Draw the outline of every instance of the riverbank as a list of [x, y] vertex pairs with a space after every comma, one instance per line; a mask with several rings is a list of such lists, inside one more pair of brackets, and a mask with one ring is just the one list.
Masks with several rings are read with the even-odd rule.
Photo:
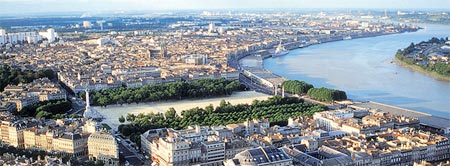
[[390, 105], [385, 104], [371, 101], [367, 102], [355, 102], [352, 106], [356, 107], [357, 108], [366, 108], [377, 109], [381, 111], [382, 112], [388, 113], [396, 115], [401, 115], [405, 116], [418, 118], [420, 122], [421, 123], [425, 125], [430, 127], [439, 129], [444, 130], [444, 133], [450, 133], [450, 119], [441, 117], [434, 116], [430, 114], [425, 113], [407, 109]]
[[[241, 82], [247, 85], [247, 87], [256, 87], [254, 89], [267, 94], [277, 94], [278, 92], [282, 93], [282, 90], [278, 86], [288, 79], [274, 73], [264, 68], [264, 60], [272, 57], [272, 53], [269, 53], [274, 49], [266, 49], [264, 55], [251, 53], [240, 57], [237, 60], [238, 67], [242, 75], [246, 77], [249, 81], [245, 81], [245, 79], [240, 79]], [[338, 41], [349, 41], [342, 36], [323, 37], [317, 36], [316, 39], [303, 43], [298, 42], [293, 42], [284, 44], [285, 48], [291, 51], [298, 49], [302, 49], [310, 46]], [[365, 33], [354, 35], [348, 35], [354, 40], [364, 38], [374, 37], [402, 33], [412, 31], [401, 31], [388, 33], [383, 32], [371, 33]], [[260, 86], [255, 86], [254, 82], [255, 83]], [[282, 55], [281, 57], [286, 55]]]
[[[268, 94], [274, 94], [276, 86], [281, 84], [288, 79], [274, 73], [264, 68], [264, 60], [272, 57], [274, 49], [270, 49], [265, 49], [243, 55], [234, 60], [231, 64], [238, 64], [235, 67], [239, 69], [242, 75], [249, 78], [251, 81], [261, 85], [255, 89]], [[317, 36], [310, 41], [306, 42], [302, 42], [298, 41], [284, 44], [285, 48], [291, 51], [298, 49], [302, 49], [314, 45], [339, 41], [345, 41], [344, 36], [350, 36], [353, 40], [361, 38], [375, 37], [380, 36], [393, 34], [404, 33], [403, 32], [389, 33], [378, 32], [376, 33], [365, 33], [353, 35], [332, 36], [332, 37]], [[262, 52], [265, 54], [256, 54]], [[241, 79], [244, 83], [247, 83]], [[286, 55], [282, 55], [281, 57]], [[267, 90], [260, 90], [265, 89]]]
[[264, 61], [264, 68], [276, 74], [289, 79], [296, 80], [303, 80], [316, 86], [331, 87], [344, 90], [348, 93], [349, 98], [360, 101], [374, 101], [378, 102], [431, 114], [435, 116], [449, 118], [450, 114], [449, 110], [450, 106], [448, 92], [450, 85], [447, 81], [441, 81], [420, 73], [412, 71], [396, 64], [390, 63], [393, 59], [393, 55], [398, 49], [407, 46], [412, 42], [417, 43], [428, 40], [435, 36], [444, 36], [448, 35], [449, 27], [434, 25], [423, 25], [426, 29], [411, 33], [405, 33], [353, 40], [332, 43], [294, 50], [287, 56], [280, 58], [269, 58]]
[[436, 72], [432, 71], [430, 71], [426, 70], [419, 66], [415, 65], [408, 64], [402, 61], [395, 56], [394, 55], [393, 61], [398, 65], [409, 69], [426, 75], [434, 78], [440, 80], [450, 82], [450, 77], [447, 77], [440, 74]]
[[[416, 98], [407, 98], [410, 95], [418, 96], [414, 92], [401, 90], [402, 94], [394, 96], [379, 90], [381, 88], [388, 82], [394, 81], [396, 84], [401, 85], [396, 81], [399, 81], [402, 85], [406, 83], [405, 81], [413, 80], [417, 81], [417, 79], [398, 80], [397, 72], [387, 71], [380, 72], [380, 66], [384, 69], [387, 67], [393, 67], [401, 69], [403, 71], [398, 71], [401, 75], [405, 70], [398, 66], [387, 63], [383, 63], [381, 64], [377, 63], [371, 68], [369, 69], [370, 77], [373, 78], [379, 78], [380, 73], [382, 73], [384, 79], [379, 81], [381, 83], [375, 83], [372, 81], [364, 81], [364, 86], [361, 86], [361, 82], [357, 83], [350, 81], [352, 83], [347, 83], [347, 81], [343, 81], [347, 85], [356, 87], [356, 93], [363, 93], [365, 97], [359, 98], [355, 98], [356, 100], [367, 101], [375, 101], [392, 107], [401, 108], [407, 108], [405, 109], [397, 109], [396, 113], [405, 115], [414, 114], [415, 117], [421, 116], [426, 118], [421, 119], [425, 123], [431, 123], [436, 119], [443, 119], [448, 120], [448, 114], [440, 114], [436, 115], [422, 110], [416, 104], [419, 102], [430, 103], [441, 102], [440, 105], [446, 105], [440, 100], [446, 100], [441, 98], [437, 99], [433, 99], [427, 98], [427, 100], [413, 100]], [[324, 56], [323, 57], [321, 51], [318, 58], [317, 55], [312, 55], [311, 51], [306, 51], [307, 56], [316, 57], [313, 62], [302, 60], [303, 63], [293, 63], [297, 59], [290, 56], [283, 58], [270, 58], [270, 56], [265, 57], [261, 56], [249, 55], [253, 58], [245, 58], [240, 61], [241, 66], [249, 66], [248, 68], [255, 70], [262, 70], [273, 73], [274, 69], [284, 69], [273, 74], [282, 77], [291, 76], [287, 78], [308, 81], [304, 76], [298, 77], [292, 77], [293, 73], [298, 73], [298, 68], [289, 69], [285, 67], [279, 67], [265, 66], [266, 64], [260, 61], [272, 61], [276, 64], [280, 64], [283, 66], [301, 66], [304, 68], [309, 68], [312, 70], [306, 70], [317, 74], [317, 70], [312, 69], [318, 65], [306, 65], [309, 64], [322, 64]], [[365, 70], [367, 71], [367, 68], [360, 68], [372, 64], [366, 59], [367, 54], [366, 51], [386, 50], [383, 48], [376, 47], [373, 46], [358, 55], [353, 53], [349, 56], [345, 59], [352, 59], [358, 67], [356, 71]], [[338, 72], [329, 72], [330, 69], [324, 70], [327, 74], [308, 76], [306, 78], [311, 77], [318, 78], [319, 81], [331, 74], [336, 78], [345, 78], [349, 76], [348, 74], [342, 75], [342, 73], [347, 73], [347, 68], [343, 69], [335, 66], [344, 66], [348, 65], [348, 61], [337, 64], [330, 63], [326, 64], [331, 67], [333, 71], [340, 71]], [[351, 70], [350, 74], [357, 80], [362, 80], [362, 77], [367, 77], [367, 75], [357, 75], [361, 72], [353, 72], [356, 70]], [[381, 56], [387, 58], [380, 61], [384, 62], [389, 59], [392, 59], [392, 53], [386, 53]], [[405, 45], [400, 43], [387, 48], [391, 50], [396, 50], [399, 45]], [[386, 37], [380, 37], [381, 39], [375, 40], [385, 44]], [[352, 40], [345, 40], [347, 41], [342, 43], [352, 43], [352, 46], [357, 47]], [[393, 99], [399, 99], [399, 101], [393, 102], [387, 102]], [[426, 85], [426, 83], [422, 83], [422, 80], [418, 82], [421, 86]], [[331, 48], [336, 49], [340, 49], [332, 44]], [[323, 55], [328, 55], [328, 51], [323, 51]], [[426, 88], [420, 88], [419, 92], [428, 89]], [[369, 85], [376, 88], [373, 90], [368, 87]], [[370, 56], [372, 57], [376, 57], [378, 63], [379, 56]], [[438, 109], [445, 113], [446, 109]], [[331, 57], [333, 58], [342, 60], [336, 56]], [[292, 52], [297, 52], [295, 48]], [[331, 83], [327, 82], [323, 86]], [[261, 59], [257, 60], [250, 61], [253, 59]], [[313, 45], [317, 45], [321, 43], [316, 43]], [[410, 36], [407, 32], [406, 36]], [[382, 98], [380, 101], [381, 96], [387, 99]], [[420, 111], [416, 111], [418, 107]], [[368, 91], [364, 88], [369, 88]], [[365, 38], [360, 40], [366, 40]], [[288, 73], [286, 74], [280, 74], [282, 73]], [[313, 84], [317, 86], [315, 82]], [[245, 63], [249, 62], [249, 64]]]

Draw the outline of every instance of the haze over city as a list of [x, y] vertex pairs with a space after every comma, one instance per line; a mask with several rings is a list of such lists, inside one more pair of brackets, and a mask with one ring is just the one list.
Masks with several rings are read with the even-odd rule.
[[265, 9], [288, 8], [312, 8], [319, 9], [342, 8], [347, 9], [351, 8], [376, 9], [376, 8], [383, 9], [450, 9], [450, 3], [446, 3], [442, 0], [341, 0], [337, 1], [323, 0], [41, 0], [37, 1], [33, 0], [0, 0], [0, 13], [5, 15], [31, 13], [66, 12], [90, 12], [113, 11], [155, 10], [199, 9]]
[[450, 4], [444, 0], [152, 0], [0, 0], [0, 165], [115, 166], [335, 166], [388, 166], [392, 165], [425, 166], [429, 165], [450, 166]]

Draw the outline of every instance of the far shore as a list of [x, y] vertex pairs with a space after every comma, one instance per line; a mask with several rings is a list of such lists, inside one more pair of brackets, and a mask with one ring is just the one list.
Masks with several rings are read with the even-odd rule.
[[423, 69], [419, 66], [415, 65], [411, 65], [404, 62], [400, 60], [396, 57], [394, 56], [393, 60], [397, 65], [408, 68], [408, 69], [422, 73], [439, 80], [450, 82], [450, 77], [447, 77], [439, 74], [433, 71], [428, 71], [424, 69]]
[[118, 105], [108, 105], [107, 107], [103, 107], [97, 106], [91, 108], [94, 109], [104, 116], [103, 122], [109, 125], [113, 128], [121, 124], [117, 119], [121, 116], [125, 117], [129, 114], [134, 114], [136, 115], [141, 113], [145, 114], [152, 113], [165, 113], [169, 108], [173, 107], [179, 115], [184, 110], [191, 109], [196, 107], [203, 108], [212, 104], [213, 106], [217, 107], [222, 99], [232, 104], [237, 104], [250, 103], [254, 100], [265, 100], [272, 96], [261, 93], [253, 91], [244, 91], [242, 92], [234, 92], [232, 95], [228, 96], [210, 98], [196, 99], [188, 99], [176, 101], [171, 101], [151, 102], [143, 103], [135, 104], [137, 103]]

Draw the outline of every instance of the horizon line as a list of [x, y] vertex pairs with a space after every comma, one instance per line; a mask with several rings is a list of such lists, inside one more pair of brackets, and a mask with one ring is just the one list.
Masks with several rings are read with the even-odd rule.
[[[274, 11], [279, 10], [313, 10], [317, 11], [320, 10], [324, 12], [334, 10], [383, 10], [392, 11], [396, 10], [417, 11], [428, 11], [443, 12], [450, 13], [450, 11], [444, 11], [449, 9], [443, 8], [394, 8], [390, 7], [384, 8], [364, 8], [352, 7], [346, 8], [342, 7], [326, 8], [317, 8], [299, 7], [294, 8], [211, 8], [205, 9], [207, 8], [178, 9], [177, 8], [171, 9], [139, 9], [127, 10], [117, 9], [95, 10], [84, 10], [62, 11], [51, 11], [47, 12], [43, 11], [33, 11], [27, 12], [13, 13], [9, 12], [5, 13], [0, 12], [0, 17], [22, 16], [35, 14], [42, 15], [62, 14], [77, 13], [101, 13], [105, 14], [109, 12], [126, 12], [124, 14], [134, 12], [159, 12], [163, 11], [165, 12], [188, 11], [209, 11], [213, 13], [218, 10], [220, 11], [233, 10], [239, 11], [244, 10], [253, 10], [252, 13], [255, 10], [259, 10], [263, 11], [272, 10]], [[214, 9], [216, 11], [210, 11]]]

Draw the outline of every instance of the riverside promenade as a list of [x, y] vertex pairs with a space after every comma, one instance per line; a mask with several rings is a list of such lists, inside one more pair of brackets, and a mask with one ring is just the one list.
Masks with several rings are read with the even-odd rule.
[[270, 55], [268, 56], [254, 55], [250, 55], [241, 59], [239, 62], [240, 67], [243, 75], [251, 80], [251, 82], [261, 85], [270, 89], [274, 90], [274, 88], [282, 83], [288, 79], [285, 78], [277, 75], [265, 69], [263, 65], [263, 60], [268, 57], [270, 57]]
[[355, 103], [351, 105], [354, 106], [364, 108], [378, 109], [382, 112], [385, 112], [390, 113], [396, 115], [402, 115], [410, 117], [415, 117], [419, 119], [421, 124], [424, 125], [439, 129], [443, 129], [446, 134], [450, 134], [450, 119], [441, 117], [434, 116], [430, 114], [420, 112], [399, 107], [394, 106], [376, 102], [370, 101], [368, 102], [355, 102]]

